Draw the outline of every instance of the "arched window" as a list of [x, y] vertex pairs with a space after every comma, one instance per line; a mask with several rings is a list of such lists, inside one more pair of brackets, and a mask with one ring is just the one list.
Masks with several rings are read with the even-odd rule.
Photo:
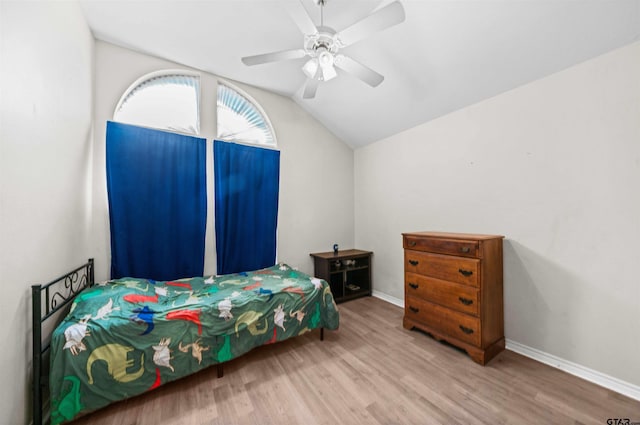
[[166, 70], [145, 75], [130, 86], [121, 98], [114, 113], [114, 121], [189, 134], [198, 135], [200, 130], [199, 119], [199, 102], [200, 80], [197, 74], [186, 71], [176, 71]]
[[226, 84], [219, 83], [218, 87], [217, 106], [217, 138], [221, 140], [233, 141], [265, 147], [276, 148], [277, 146], [273, 129], [268, 119], [258, 104], [250, 99], [249, 96]]

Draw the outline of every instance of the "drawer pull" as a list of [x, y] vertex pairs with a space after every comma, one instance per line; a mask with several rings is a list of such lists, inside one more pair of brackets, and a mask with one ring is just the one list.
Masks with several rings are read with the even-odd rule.
[[409, 263], [414, 266], [418, 265], [419, 263], [419, 261], [415, 260], [409, 260]]
[[459, 300], [462, 304], [467, 305], [467, 306], [472, 304], [473, 302], [473, 300], [462, 297], [459, 297]]
[[470, 249], [469, 247], [465, 246], [466, 247], [462, 247], [461, 250], [462, 253], [469, 253]]
[[409, 310], [413, 312], [413, 313], [417, 313], [419, 312], [419, 308], [413, 307], [414, 306], [409, 306]]
[[474, 332], [473, 329], [465, 327], [466, 326], [461, 325], [459, 326], [463, 333], [464, 332], [466, 334], [472, 334]]
[[416, 241], [409, 241], [408, 244], [409, 246], [414, 247], [416, 246]]
[[463, 276], [467, 277], [471, 276], [473, 273], [473, 271], [461, 269], [458, 270]]
[[409, 286], [414, 289], [418, 289], [419, 285], [415, 283], [409, 283]]

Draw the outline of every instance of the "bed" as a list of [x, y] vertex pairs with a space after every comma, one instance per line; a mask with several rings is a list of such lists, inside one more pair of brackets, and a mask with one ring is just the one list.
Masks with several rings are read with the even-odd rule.
[[[33, 286], [34, 323], [34, 424], [42, 423], [42, 387], [47, 379], [42, 379], [44, 352], [49, 351], [49, 380], [50, 420], [53, 425], [65, 422], [114, 402], [147, 392], [161, 385], [214, 365], [218, 368], [218, 376], [222, 376], [222, 364], [241, 355], [258, 346], [274, 343], [318, 329], [338, 329], [339, 314], [329, 287], [325, 281], [305, 274], [283, 263], [262, 270], [221, 276], [199, 277], [164, 282], [147, 279], [127, 278], [94, 284], [92, 260], [70, 273], [72, 277], [63, 277], [57, 282], [64, 282], [68, 295], [62, 296], [51, 306], [51, 284]], [[52, 332], [49, 345], [42, 347], [42, 321], [70, 302], [70, 311]]]

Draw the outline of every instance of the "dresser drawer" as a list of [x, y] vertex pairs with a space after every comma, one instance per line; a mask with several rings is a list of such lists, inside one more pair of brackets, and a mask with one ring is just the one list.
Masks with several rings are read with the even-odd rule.
[[473, 241], [446, 239], [435, 239], [409, 235], [405, 235], [403, 241], [403, 247], [406, 249], [453, 255], [469, 257], [478, 257], [479, 241]]
[[408, 297], [420, 298], [464, 313], [479, 316], [478, 299], [478, 290], [470, 286], [456, 284], [412, 273], [405, 273], [405, 295]]
[[408, 272], [416, 273], [435, 278], [477, 287], [479, 282], [480, 260], [476, 259], [449, 256], [409, 250], [405, 250], [405, 271]]
[[481, 341], [480, 328], [480, 320], [464, 314], [415, 298], [409, 296], [405, 298], [405, 313], [406, 317], [424, 324], [464, 342], [479, 346]]

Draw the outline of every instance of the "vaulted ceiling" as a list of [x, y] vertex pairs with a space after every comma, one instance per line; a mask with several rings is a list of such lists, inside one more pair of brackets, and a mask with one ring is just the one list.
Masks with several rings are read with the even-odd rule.
[[[302, 91], [306, 78], [301, 69], [307, 59], [296, 59], [248, 67], [242, 63], [241, 57], [303, 47], [304, 35], [285, 8], [298, 0], [209, 0], [205, 1], [147, 0], [80, 0], [87, 20], [96, 38], [291, 97], [344, 142], [355, 148], [363, 146], [453, 111], [509, 90], [640, 39], [640, 0], [400, 0], [407, 16], [404, 22], [343, 48], [342, 52], [386, 77], [379, 86], [373, 88], [339, 69], [337, 78], [320, 83], [315, 99], [302, 99]], [[323, 13], [324, 25], [339, 31], [389, 4], [392, 0], [327, 0]], [[299, 0], [316, 25], [320, 25], [320, 9], [315, 0]]]

